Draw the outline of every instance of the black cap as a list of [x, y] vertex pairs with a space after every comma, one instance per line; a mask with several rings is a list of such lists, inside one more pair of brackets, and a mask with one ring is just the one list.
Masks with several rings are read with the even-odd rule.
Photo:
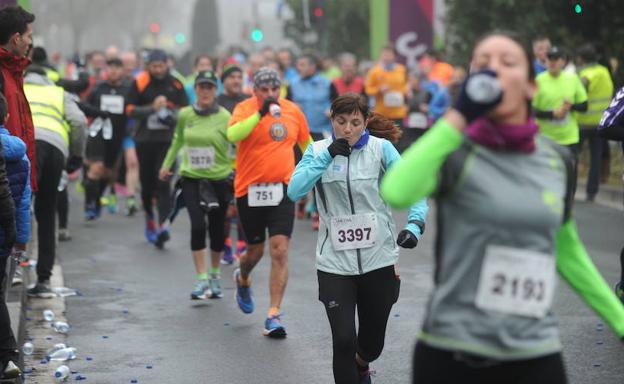
[[167, 62], [168, 57], [165, 51], [159, 49], [155, 49], [151, 51], [150, 51], [147, 56], [147, 63], [150, 63], [159, 61], [163, 62]]
[[550, 49], [547, 53], [547, 57], [553, 59], [561, 58], [565, 58], [565, 54], [563, 50], [562, 50], [556, 46], [554, 46], [550, 48]]
[[218, 82], [217, 78], [214, 72], [212, 71], [202, 71], [198, 73], [196, 79], [195, 77], [194, 85], [196, 85], [204, 83], [209, 83], [215, 85], [213, 86], [217, 86]]
[[109, 66], [114, 66], [123, 67], [123, 63], [122, 60], [116, 57], [113, 58], [109, 59], [108, 59], [106, 63]]
[[242, 73], [243, 72], [241, 68], [238, 65], [234, 64], [228, 64], [224, 66], [221, 77], [221, 81], [223, 82], [227, 77], [233, 73], [238, 72]]

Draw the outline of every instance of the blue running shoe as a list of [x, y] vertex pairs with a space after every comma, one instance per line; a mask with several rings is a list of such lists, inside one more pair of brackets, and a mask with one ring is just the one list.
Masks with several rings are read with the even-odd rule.
[[270, 317], [265, 320], [265, 328], [263, 331], [263, 335], [273, 338], [285, 338], [287, 334], [285, 328], [281, 323], [280, 314]]
[[201, 300], [206, 299], [206, 292], [209, 288], [208, 281], [204, 280], [197, 280], [194, 287], [193, 291], [191, 293], [191, 300]]
[[232, 241], [229, 237], [225, 240], [224, 247], [224, 252], [223, 256], [221, 260], [221, 264], [225, 265], [229, 265], [233, 264], [234, 260], [234, 258], [232, 252]]
[[156, 227], [155, 221], [153, 220], [148, 220], [146, 224], [145, 233], [146, 238], [148, 242], [152, 243], [156, 243], [156, 242], [158, 238], [158, 233]]
[[240, 268], [237, 268], [234, 272], [233, 276], [236, 287], [236, 299], [239, 307], [243, 313], [249, 314], [253, 312], [254, 308], [254, 304], [252, 291], [250, 287], [245, 287], [241, 286], [239, 281], [240, 273]]
[[170, 235], [168, 230], [167, 229], [163, 229], [157, 232], [156, 241], [154, 242], [155, 246], [159, 249], [163, 249], [164, 247], [165, 242], [169, 241], [170, 239]]
[[97, 219], [99, 217], [99, 213], [97, 208], [95, 204], [88, 204], [86, 208], [84, 213], [85, 215], [85, 220], [89, 221], [93, 221]]

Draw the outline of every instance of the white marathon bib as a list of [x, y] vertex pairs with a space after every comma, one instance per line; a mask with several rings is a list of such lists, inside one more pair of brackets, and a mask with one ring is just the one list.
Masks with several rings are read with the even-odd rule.
[[109, 112], [113, 114], [118, 114], [120, 115], [124, 113], [124, 97], [120, 95], [102, 95], [100, 101], [100, 108], [101, 110]]
[[283, 199], [283, 187], [282, 183], [269, 183], [267, 184], [254, 184], [249, 186], [248, 191], [248, 203], [249, 207], [255, 207], [278, 206]]
[[215, 148], [211, 146], [209, 147], [187, 147], [187, 153], [188, 163], [191, 169], [207, 169], [212, 167], [215, 163]]
[[546, 254], [532, 251], [501, 246], [488, 246], [482, 266], [476, 300], [476, 306], [481, 309], [496, 311], [508, 314], [538, 318], [544, 317], [551, 308], [554, 294], [556, 280], [555, 275], [555, 258]]
[[384, 104], [388, 107], [400, 107], [404, 105], [404, 98], [402, 93], [400, 92], [394, 91], [390, 91], [385, 93], [383, 98]]
[[340, 216], [331, 218], [331, 238], [334, 249], [338, 251], [367, 248], [373, 247], [377, 242], [377, 217], [375, 213]]
[[407, 126], [407, 127], [412, 128], [418, 128], [422, 129], [427, 128], [428, 124], [428, 119], [426, 114], [419, 112], [413, 112], [408, 115]]

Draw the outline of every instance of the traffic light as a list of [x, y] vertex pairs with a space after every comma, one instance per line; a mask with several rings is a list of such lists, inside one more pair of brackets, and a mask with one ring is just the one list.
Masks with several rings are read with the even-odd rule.
[[259, 28], [254, 28], [251, 32], [251, 40], [255, 42], [260, 42], [263, 40], [264, 36], [263, 31]]
[[178, 44], [182, 44], [186, 42], [186, 37], [184, 33], [183, 33], [180, 32], [175, 35], [175, 42]]
[[160, 32], [160, 24], [155, 22], [154, 22], [150, 24], [150, 32], [156, 34]]
[[581, 14], [583, 10], [582, 5], [580, 3], [576, 3], [574, 7], [574, 10], [576, 14]]
[[324, 15], [324, 11], [322, 7], [318, 7], [318, 6], [314, 8], [313, 11], [314, 16], [318, 18], [322, 18]]

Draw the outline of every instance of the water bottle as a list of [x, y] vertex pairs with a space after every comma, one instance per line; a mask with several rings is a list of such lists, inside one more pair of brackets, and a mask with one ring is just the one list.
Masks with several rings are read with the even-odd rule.
[[104, 140], [111, 140], [113, 136], [113, 127], [110, 118], [108, 118], [104, 121], [102, 129], [102, 133]]
[[61, 382], [67, 379], [70, 373], [70, 371], [69, 367], [65, 365], [60, 365], [56, 370], [54, 374], [54, 376], [57, 382]]
[[99, 118], [94, 119], [92, 123], [89, 128], [89, 136], [92, 137], [96, 137], [99, 132], [102, 128], [103, 126], [103, 122], [102, 118], [98, 117]]
[[57, 343], [59, 344], [56, 344], [47, 352], [46, 356], [50, 356], [51, 355], [57, 351], [67, 348], [66, 344], [62, 343]]
[[31, 356], [34, 350], [34, 346], [31, 342], [27, 342], [23, 344], [22, 351], [25, 354], [23, 355]]
[[51, 354], [46, 356], [47, 361], [63, 361], [72, 360], [76, 358], [76, 349], [74, 348], [66, 348], [58, 350]]
[[43, 311], [43, 317], [46, 321], [51, 322], [53, 321], [55, 316], [53, 311], [48, 309], [47, 309]]
[[70, 326], [65, 322], [57, 321], [52, 324], [52, 326], [56, 332], [66, 334], [64, 333], [68, 333]]
[[486, 74], [482, 73], [470, 77], [466, 86], [466, 91], [471, 100], [478, 103], [485, 104], [492, 102], [498, 98], [502, 91], [500, 83], [496, 78]]
[[281, 117], [281, 109], [279, 105], [277, 104], [271, 104], [269, 108], [269, 111], [272, 117], [277, 118]]
[[68, 181], [68, 175], [66, 171], [64, 170], [63, 169], [62, 173], [57, 190], [60, 192], [62, 192], [67, 187]]

